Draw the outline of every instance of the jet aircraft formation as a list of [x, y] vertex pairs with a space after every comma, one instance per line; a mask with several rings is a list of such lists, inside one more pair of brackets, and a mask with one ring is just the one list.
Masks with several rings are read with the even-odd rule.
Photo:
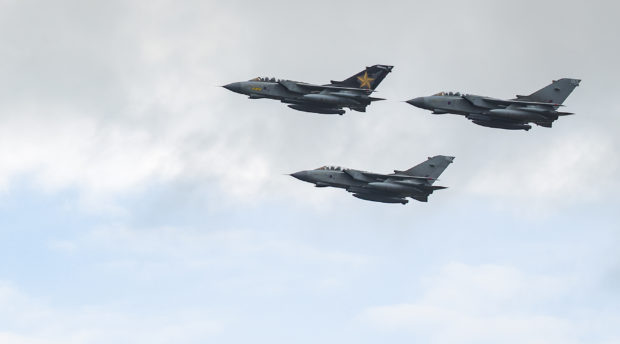
[[[486, 127], [514, 130], [531, 130], [530, 122], [543, 127], [551, 128], [553, 122], [562, 116], [570, 115], [573, 113], [557, 111], [564, 101], [580, 83], [579, 79], [562, 78], [527, 96], [517, 95], [515, 99], [506, 100], [456, 92], [441, 92], [432, 96], [409, 99], [407, 103], [419, 108], [429, 110], [434, 114], [455, 114], [464, 116], [475, 124]], [[251, 99], [270, 99], [279, 100], [295, 110], [315, 113], [344, 115], [345, 108], [363, 113], [372, 102], [386, 99], [371, 96], [379, 85], [392, 70], [394, 66], [384, 65], [374, 65], [342, 81], [332, 81], [328, 84], [319, 85], [303, 82], [270, 78], [255, 78], [248, 81], [235, 82], [222, 86], [231, 91], [246, 95]], [[355, 197], [365, 200], [386, 203], [408, 203], [407, 197], [423, 202], [427, 202], [428, 196], [436, 191], [447, 187], [432, 185], [455, 158], [451, 156], [437, 155], [409, 169], [402, 171], [396, 170], [391, 174], [382, 174], [331, 166], [325, 166], [317, 169], [301, 171], [291, 174], [294, 178], [311, 183], [318, 187], [330, 187], [343, 188]]]

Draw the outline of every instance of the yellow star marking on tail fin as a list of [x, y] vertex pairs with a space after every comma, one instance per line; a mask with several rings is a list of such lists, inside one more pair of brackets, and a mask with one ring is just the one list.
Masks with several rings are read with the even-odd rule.
[[359, 77], [357, 77], [360, 82], [360, 88], [362, 88], [365, 86], [367, 86], [369, 90], [371, 87], [371, 81], [375, 80], [373, 79], [375, 78], [369, 78], [367, 73], [366, 71], [363, 77], [357, 76]]

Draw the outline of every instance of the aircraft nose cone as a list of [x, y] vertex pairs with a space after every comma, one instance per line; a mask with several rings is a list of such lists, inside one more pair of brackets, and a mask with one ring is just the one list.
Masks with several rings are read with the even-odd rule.
[[418, 98], [414, 98], [407, 101], [406, 102], [410, 104], [419, 108], [425, 108], [425, 101], [424, 97], [416, 97]]
[[308, 181], [308, 173], [305, 171], [300, 171], [290, 174], [290, 175], [295, 178], [304, 181]]
[[221, 86], [233, 92], [240, 93], [242, 93], [242, 88], [240, 83], [239, 82], [235, 82], [223, 86]]

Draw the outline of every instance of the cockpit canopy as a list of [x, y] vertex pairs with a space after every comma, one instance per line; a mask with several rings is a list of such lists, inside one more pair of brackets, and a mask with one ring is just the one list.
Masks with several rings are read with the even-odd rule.
[[434, 96], [461, 96], [461, 93], [457, 92], [443, 92], [443, 91], [433, 95]]
[[265, 77], [257, 77], [250, 80], [248, 81], [254, 81], [271, 82], [275, 82], [279, 81], [277, 79], [272, 77], [273, 78]]
[[324, 166], [316, 169], [317, 170], [323, 170], [338, 171], [342, 171], [343, 169], [342, 167], [336, 166]]

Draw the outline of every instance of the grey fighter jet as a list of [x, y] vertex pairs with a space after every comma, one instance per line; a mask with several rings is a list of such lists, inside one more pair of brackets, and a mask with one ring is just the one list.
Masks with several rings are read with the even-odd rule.
[[453, 160], [454, 157], [438, 155], [431, 158], [424, 162], [404, 171], [395, 170], [393, 174], [380, 174], [351, 169], [346, 169], [339, 167], [327, 166], [316, 169], [297, 172], [290, 175], [300, 180], [315, 184], [316, 187], [335, 187], [345, 189], [355, 197], [365, 200], [386, 203], [408, 203], [407, 197], [423, 202], [427, 202], [428, 196], [436, 190], [445, 189], [446, 187], [432, 185]]
[[273, 78], [256, 78], [248, 81], [231, 83], [222, 87], [237, 93], [248, 95], [250, 99], [275, 99], [288, 104], [290, 108], [301, 111], [325, 114], [337, 114], [341, 115], [345, 113], [344, 107], [361, 112], [365, 112], [366, 108], [371, 102], [384, 99], [370, 96], [381, 82], [392, 70], [393, 66], [383, 65], [374, 65], [343, 81], [333, 81], [329, 84], [318, 85], [288, 80], [277, 80]]
[[442, 92], [428, 97], [419, 97], [406, 101], [412, 105], [424, 109], [431, 110], [433, 114], [444, 114], [449, 113], [463, 115], [478, 125], [487, 127], [516, 130], [531, 130], [529, 123], [534, 123], [540, 126], [551, 128], [553, 122], [561, 116], [569, 115], [573, 113], [556, 111], [582, 80], [565, 78], [553, 82], [549, 85], [527, 96], [518, 95], [515, 99], [506, 100], [474, 95]]

